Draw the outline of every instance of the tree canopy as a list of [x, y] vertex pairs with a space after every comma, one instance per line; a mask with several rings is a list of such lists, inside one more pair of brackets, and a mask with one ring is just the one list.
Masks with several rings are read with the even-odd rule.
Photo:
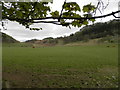
[[[61, 9], [61, 12], [56, 10], [57, 11], [52, 11], [49, 5], [48, 6], [48, 2], [16, 2], [3, 2], [2, 11], [2, 20], [7, 19], [11, 21], [15, 21], [21, 24], [27, 28], [30, 28], [30, 31], [31, 30], [39, 30], [42, 28], [31, 28], [29, 27], [34, 23], [52, 23], [58, 25], [60, 25], [68, 27], [68, 26], [81, 27], [83, 25], [88, 25], [90, 21], [91, 22], [94, 22], [96, 18], [100, 18], [112, 15], [115, 16], [115, 12], [116, 13], [120, 12], [120, 11], [113, 12], [109, 14], [101, 16], [94, 16], [98, 7], [99, 6], [92, 5], [92, 3], [85, 5], [81, 8], [76, 2], [66, 2], [66, 0], [65, 0], [63, 5]], [[48, 19], [52, 19], [52, 21], [48, 21]], [[98, 4], [100, 3], [99, 1]], [[83, 14], [80, 13], [82, 12]], [[4, 24], [3, 25], [4, 27]]]

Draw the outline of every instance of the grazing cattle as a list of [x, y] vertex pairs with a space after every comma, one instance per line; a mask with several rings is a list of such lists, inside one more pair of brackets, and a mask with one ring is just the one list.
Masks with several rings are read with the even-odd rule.
[[111, 46], [114, 47], [116, 46]]
[[111, 46], [106, 46], [109, 47]]
[[34, 46], [31, 48], [36, 48]]

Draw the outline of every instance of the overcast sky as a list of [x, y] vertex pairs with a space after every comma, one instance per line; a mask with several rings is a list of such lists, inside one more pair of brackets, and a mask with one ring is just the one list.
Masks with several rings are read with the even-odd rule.
[[[77, 28], [73, 27], [70, 29], [67, 27], [63, 27], [58, 25], [48, 24], [37, 24], [34, 26], [38, 26], [42, 28], [44, 30], [36, 31], [31, 31], [28, 29], [27, 29], [23, 26], [15, 22], [13, 22], [9, 21], [7, 25], [6, 23], [7, 30], [3, 30], [1, 31], [11, 36], [17, 40], [21, 41], [21, 42], [32, 39], [38, 39], [40, 40], [47, 37], [54, 37], [54, 38], [62, 36], [67, 36], [80, 30], [80, 28]], [[111, 13], [113, 11], [117, 11], [118, 9], [118, 4], [119, 0], [109, 0], [109, 2], [110, 2], [108, 7], [102, 12], [103, 15], [109, 13]], [[58, 10], [61, 11], [62, 5], [64, 1], [65, 0], [53, 0], [53, 5], [52, 3], [51, 8], [54, 12], [54, 10]], [[83, 5], [88, 4], [91, 2], [93, 3], [91, 4], [97, 5], [97, 1], [99, 0], [68, 0], [66, 1], [72, 2], [73, 2], [73, 1], [78, 3], [80, 5], [81, 9]], [[113, 16], [109, 16], [111, 17], [107, 17], [102, 19], [97, 19], [96, 23], [97, 22], [103, 22], [108, 21], [114, 19], [114, 17]], [[105, 5], [108, 3], [108, 0], [103, 0]], [[98, 10], [96, 15], [101, 15], [101, 14]]]

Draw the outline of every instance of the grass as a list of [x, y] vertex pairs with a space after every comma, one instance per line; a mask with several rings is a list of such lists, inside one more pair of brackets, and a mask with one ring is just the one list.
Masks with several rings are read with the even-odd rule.
[[[7, 86], [11, 87], [16, 88], [29, 88], [27, 87], [36, 88], [34, 87], [41, 88], [65, 88], [63, 87], [70, 88], [114, 88], [118, 87], [118, 54], [117, 49], [118, 49], [117, 45], [112, 44], [108, 46], [104, 44], [105, 45], [100, 45], [80, 46], [65, 46], [45, 47], [34, 48], [30, 47], [3, 47], [3, 87], [7, 87]], [[6, 83], [9, 83], [9, 85], [6, 85]]]

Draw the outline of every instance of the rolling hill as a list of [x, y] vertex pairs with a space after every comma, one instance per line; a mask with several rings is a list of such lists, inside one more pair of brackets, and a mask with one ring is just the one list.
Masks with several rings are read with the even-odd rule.
[[12, 37], [2, 32], [1, 31], [0, 34], [2, 33], [2, 42], [5, 43], [18, 43], [20, 41], [18, 41]]
[[103, 42], [112, 43], [118, 43], [118, 38], [119, 40], [118, 35], [120, 34], [119, 29], [120, 31], [120, 20], [118, 20], [114, 19], [116, 20], [111, 20], [107, 22], [100, 22], [90, 25], [84, 27], [77, 32], [73, 34], [72, 34], [69, 36], [55, 38], [49, 37], [47, 39], [39, 40], [34, 39], [26, 41], [27, 44], [28, 42], [31, 43], [37, 44], [50, 45], [67, 44], [77, 42], [88, 42], [92, 40], [94, 40], [98, 43], [105, 43]]

